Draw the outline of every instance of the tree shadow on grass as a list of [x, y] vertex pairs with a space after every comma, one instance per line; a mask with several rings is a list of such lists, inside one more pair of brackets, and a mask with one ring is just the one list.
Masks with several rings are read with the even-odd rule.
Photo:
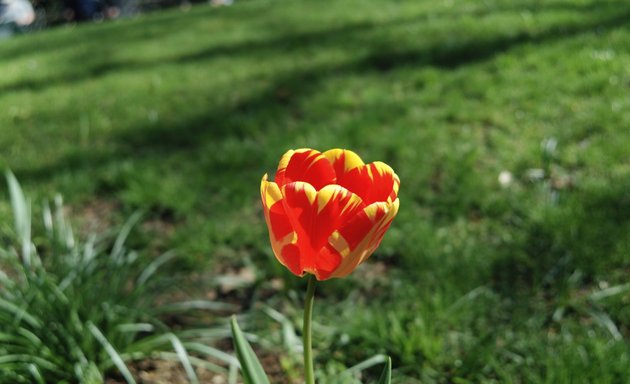
[[[108, 58], [115, 47], [108, 44], [102, 44], [102, 48], [96, 49], [92, 46], [83, 51], [77, 53], [67, 61], [81, 63], [81, 66], [63, 70], [58, 74], [42, 79], [26, 79], [10, 84], [0, 86], [0, 92], [39, 91], [62, 84], [72, 84], [87, 80], [93, 80], [111, 73], [142, 71], [150, 70], [160, 66], [176, 64], [189, 64], [194, 62], [211, 60], [220, 57], [233, 57], [237, 56], [254, 57], [262, 55], [266, 56], [282, 54], [294, 49], [301, 50], [338, 45], [341, 39], [347, 39], [358, 42], [358, 36], [376, 27], [383, 28], [394, 25], [417, 22], [417, 18], [399, 18], [384, 22], [366, 21], [356, 22], [332, 28], [296, 32], [290, 34], [286, 33], [279, 36], [267, 39], [253, 39], [225, 44], [213, 45], [207, 48], [169, 57], [145, 59], [121, 60], [112, 60]], [[125, 32], [125, 42], [132, 40]], [[140, 39], [149, 40], [146, 35]], [[107, 37], [107, 41], [115, 39]], [[131, 28], [126, 25], [125, 30]]]
[[[157, 24], [155, 20], [144, 24], [135, 23], [111, 30], [112, 36], [107, 35], [107, 31], [89, 30], [76, 38], [66, 39], [72, 41], [86, 41], [90, 34], [95, 34], [93, 43], [66, 60], [71, 63], [80, 63], [50, 77], [26, 79], [0, 86], [0, 92], [39, 91], [62, 84], [73, 84], [88, 80], [94, 80], [112, 73], [144, 71], [171, 64], [183, 65], [210, 60], [220, 57], [247, 57], [263, 59], [275, 55], [290, 55], [298, 51], [339, 47], [351, 48], [356, 47], [367, 48], [372, 52], [354, 63], [347, 63], [341, 71], [383, 70], [412, 65], [424, 65], [445, 68], [455, 68], [491, 59], [497, 55], [524, 44], [535, 44], [549, 42], [604, 28], [615, 28], [626, 25], [630, 17], [630, 7], [621, 10], [618, 5], [605, 3], [598, 6], [588, 5], [579, 6], [561, 3], [537, 9], [541, 14], [559, 8], [589, 14], [589, 20], [581, 23], [569, 22], [559, 25], [550, 25], [539, 32], [520, 31], [508, 36], [495, 36], [462, 38], [460, 43], [455, 44], [438, 41], [427, 47], [400, 46], [389, 38], [373, 41], [365, 37], [366, 32], [421, 23], [426, 15], [398, 18], [386, 21], [365, 20], [332, 28], [307, 31], [280, 32], [279, 36], [261, 40], [255, 39], [217, 45], [170, 57], [152, 58], [148, 60], [113, 60], [109, 59], [115, 47], [114, 41], [151, 40], [156, 33], [165, 34], [170, 29], [175, 29], [180, 19], [173, 17], [165, 18], [172, 26]], [[481, 15], [499, 11], [521, 12], [530, 9], [525, 5], [520, 8], [514, 6], [476, 11]], [[453, 13], [443, 15], [452, 19]]]
[[[579, 24], [554, 25], [535, 35], [524, 32], [510, 36], [493, 36], [480, 40], [469, 40], [457, 45], [446, 45], [438, 41], [428, 48], [398, 47], [394, 44], [374, 45], [370, 53], [343, 63], [322, 64], [288, 73], [282, 73], [271, 80], [268, 86], [233, 105], [216, 105], [196, 116], [189, 116], [177, 124], [152, 124], [129, 131], [113, 134], [110, 138], [117, 148], [114, 152], [80, 151], [69, 154], [60, 160], [35, 169], [15, 169], [22, 177], [37, 180], [50, 179], [58, 169], [77, 171], [92, 171], [127, 157], [153, 157], [160, 159], [172, 153], [185, 152], [192, 153], [204, 147], [205, 143], [231, 137], [238, 139], [252, 134], [249, 127], [242, 124], [241, 116], [246, 115], [258, 119], [258, 126], [266, 128], [265, 134], [273, 134], [283, 117], [294, 113], [300, 102], [316, 92], [324, 82], [336, 77], [394, 70], [405, 67], [416, 67], [429, 66], [450, 69], [490, 60], [497, 55], [525, 44], [542, 44], [591, 32], [596, 28], [616, 28], [625, 26], [630, 16], [630, 8], [623, 11], [597, 13], [586, 22]], [[185, 63], [209, 59], [218, 55], [251, 55], [255, 57], [257, 53], [276, 55], [287, 47], [300, 45], [304, 48], [326, 47], [338, 44], [347, 36], [351, 42], [361, 43], [361, 32], [375, 27], [371, 22], [350, 25], [341, 29], [311, 32], [254, 43], [248, 42], [227, 46], [221, 46], [170, 59], [174, 63]], [[97, 64], [85, 73], [85, 77], [101, 76], [107, 73], [124, 70], [144, 70], [154, 65], [163, 65], [169, 60], [163, 60], [158, 63], [111, 63]], [[12, 91], [17, 91], [20, 87], [37, 88], [45, 84], [23, 84]], [[61, 78], [51, 80], [45, 86], [66, 80]]]

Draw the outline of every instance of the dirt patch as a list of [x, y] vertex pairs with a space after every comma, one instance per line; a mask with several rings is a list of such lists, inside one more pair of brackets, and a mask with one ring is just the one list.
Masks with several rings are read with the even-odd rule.
[[[137, 383], [142, 384], [186, 384], [190, 383], [184, 369], [180, 363], [175, 361], [152, 359], [147, 359], [131, 365], [130, 370]], [[267, 352], [257, 351], [257, 354], [272, 384], [298, 384], [299, 381], [288, 379], [285, 374], [278, 356]], [[207, 384], [226, 384], [229, 382], [227, 374], [213, 372], [209, 370], [201, 368], [196, 368], [195, 371], [200, 383]], [[122, 384], [126, 383], [122, 377], [112, 376], [105, 380], [105, 384]], [[243, 382], [240, 375], [236, 383], [242, 384]]]
[[83, 236], [96, 233], [104, 233], [114, 226], [114, 213], [120, 209], [120, 204], [112, 200], [100, 199], [96, 198], [91, 200], [81, 207], [75, 208], [64, 206], [64, 214], [69, 218], [76, 219], [78, 224], [79, 234]]
[[[131, 366], [130, 369], [133, 376], [137, 383], [146, 384], [187, 384], [190, 382], [183, 368], [179, 362], [166, 360], [147, 359]], [[228, 380], [226, 375], [213, 372], [198, 367], [195, 371], [200, 383], [215, 384], [227, 384]], [[116, 377], [112, 377], [105, 380], [105, 384], [122, 384], [127, 383], [122, 378]], [[243, 383], [239, 380], [238, 383]]]

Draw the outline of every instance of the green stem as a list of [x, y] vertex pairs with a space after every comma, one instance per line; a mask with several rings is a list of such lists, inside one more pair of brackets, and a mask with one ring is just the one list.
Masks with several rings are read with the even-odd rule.
[[315, 288], [316, 279], [314, 275], [309, 275], [305, 303], [303, 325], [303, 341], [304, 355], [305, 377], [305, 384], [315, 384], [312, 350], [312, 340], [311, 336], [313, 307]]

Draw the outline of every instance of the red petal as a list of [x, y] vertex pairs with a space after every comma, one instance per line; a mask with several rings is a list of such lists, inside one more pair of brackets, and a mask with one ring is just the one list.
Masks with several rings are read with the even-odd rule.
[[304, 276], [304, 271], [301, 265], [300, 248], [295, 244], [288, 244], [282, 248], [281, 255], [282, 260], [283, 260], [282, 264], [288, 268], [292, 273], [298, 276]]
[[358, 155], [348, 150], [334, 149], [325, 152], [323, 155], [327, 158], [332, 165], [336, 173], [337, 183], [360, 196], [366, 205], [376, 202], [393, 202], [397, 197], [400, 182], [398, 177], [391, 168], [387, 164], [380, 162], [376, 162], [368, 164], [364, 164]]
[[276, 183], [267, 181], [267, 175], [264, 175], [261, 184], [261, 195], [264, 213], [269, 232], [270, 241], [274, 254], [280, 263], [287, 267], [295, 274], [301, 275], [302, 271], [294, 272], [299, 269], [299, 258], [291, 258], [286, 256], [284, 249], [296, 241], [296, 235], [286, 214], [282, 202], [283, 198], [279, 188]]
[[336, 182], [335, 172], [329, 161], [318, 151], [310, 149], [300, 149], [298, 150], [290, 150], [281, 158], [276, 175], [275, 180], [280, 188], [287, 184], [298, 181], [306, 182], [312, 185], [316, 190], [320, 190], [325, 186]]
[[354, 270], [358, 265], [364, 261], [377, 249], [384, 235], [398, 211], [399, 203], [398, 199], [390, 204], [382, 202], [373, 203], [358, 213], [341, 228], [332, 234], [328, 243], [327, 248], [336, 250], [342, 256], [342, 260], [338, 267], [333, 273], [331, 277], [341, 277], [345, 276]]
[[316, 274], [330, 272], [338, 265], [340, 258], [339, 254], [328, 252], [320, 253], [323, 247], [327, 245], [329, 236], [353, 217], [362, 209], [364, 205], [359, 197], [344, 188], [337, 185], [329, 185], [318, 191], [308, 183], [300, 182], [286, 184], [283, 190], [283, 205], [292, 227], [298, 236], [296, 244], [299, 249], [302, 270]]
[[261, 183], [261, 195], [266, 218], [267, 218], [270, 235], [273, 235], [272, 240], [279, 241], [293, 231], [281, 201], [282, 197], [280, 190], [276, 183], [266, 181], [266, 174]]
[[320, 251], [319, 257], [316, 263], [315, 274], [318, 280], [324, 280], [329, 279], [331, 275], [338, 267], [342, 260], [342, 256], [335, 249], [331, 249], [327, 247], [323, 247]]

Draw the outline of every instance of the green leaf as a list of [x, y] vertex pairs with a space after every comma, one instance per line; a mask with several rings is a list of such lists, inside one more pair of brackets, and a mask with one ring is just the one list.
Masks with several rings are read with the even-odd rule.
[[386, 364], [378, 381], [377, 384], [391, 384], [391, 374], [392, 366], [391, 359], [392, 358], [388, 357], [386, 363]]
[[104, 380], [98, 368], [94, 362], [90, 362], [85, 368], [80, 377], [81, 383], [86, 384], [100, 384], [104, 382]]
[[28, 369], [31, 374], [35, 380], [37, 384], [45, 384], [45, 382], [39, 370], [36, 365], [32, 363], [28, 365]]
[[109, 356], [112, 362], [118, 369], [121, 374], [128, 384], [137, 384], [122, 358], [99, 329], [91, 322], [87, 323], [88, 328], [97, 341], [102, 345]]
[[194, 370], [193, 365], [189, 356], [185, 348], [182, 344], [179, 338], [172, 333], [167, 334], [180, 361], [188, 377], [190, 383], [194, 384], [198, 384], [199, 381]]
[[237, 323], [235, 315], [231, 320], [231, 328], [237, 357], [241, 365], [241, 370], [245, 384], [269, 384], [269, 381], [262, 367], [253, 350], [240, 329]]
[[19, 183], [11, 171], [7, 171], [6, 176], [13, 210], [15, 226], [15, 232], [21, 241], [23, 262], [26, 267], [30, 267], [32, 263], [32, 259], [31, 259], [33, 248], [31, 237], [31, 203], [25, 196]]

